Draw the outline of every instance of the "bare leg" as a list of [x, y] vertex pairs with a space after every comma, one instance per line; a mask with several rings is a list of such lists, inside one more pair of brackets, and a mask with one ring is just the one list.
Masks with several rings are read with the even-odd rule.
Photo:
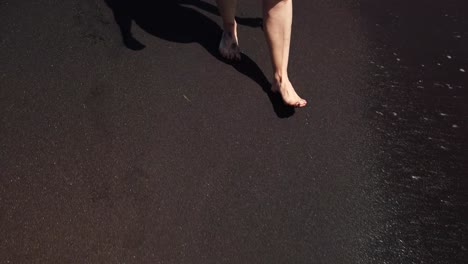
[[235, 20], [235, 16], [237, 4], [237, 0], [217, 0], [218, 8], [223, 20], [223, 27], [224, 31], [222, 37], [219, 47], [219, 50], [222, 56], [228, 59], [232, 59], [239, 60], [241, 56], [238, 42], [237, 31], [237, 24]]
[[264, 26], [266, 38], [270, 49], [274, 73], [274, 78], [272, 88], [273, 91], [280, 93], [285, 104], [297, 107], [303, 107], [307, 104], [306, 100], [302, 99], [296, 92], [289, 79], [287, 70], [288, 66], [291, 36], [292, 18], [292, 0], [263, 0], [264, 20]]

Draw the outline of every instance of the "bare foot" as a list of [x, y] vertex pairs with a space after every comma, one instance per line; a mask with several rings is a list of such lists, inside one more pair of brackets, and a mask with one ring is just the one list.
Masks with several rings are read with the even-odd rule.
[[307, 101], [301, 98], [296, 92], [291, 83], [288, 79], [284, 80], [280, 81], [274, 81], [272, 87], [272, 91], [280, 93], [285, 104], [291, 106], [299, 108], [305, 107], [307, 105]]
[[230, 60], [239, 60], [241, 59], [241, 55], [237, 37], [235, 30], [231, 31], [233, 32], [229, 32], [225, 31], [223, 32], [219, 47], [219, 51], [222, 56], [223, 57]]

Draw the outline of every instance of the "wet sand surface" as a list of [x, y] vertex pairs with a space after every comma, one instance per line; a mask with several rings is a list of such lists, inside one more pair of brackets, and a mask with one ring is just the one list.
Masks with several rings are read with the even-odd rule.
[[[261, 26], [261, 1], [240, 1], [238, 13], [242, 62], [231, 64], [221, 59], [216, 51], [221, 30], [214, 1], [37, 0], [0, 1], [0, 263], [465, 263], [467, 256], [467, 190], [468, 4], [464, 1], [342, 0], [296, 1], [289, 76], [299, 92], [310, 104], [303, 110], [286, 109], [268, 90], [271, 66]], [[132, 23], [130, 38], [128, 20]]]

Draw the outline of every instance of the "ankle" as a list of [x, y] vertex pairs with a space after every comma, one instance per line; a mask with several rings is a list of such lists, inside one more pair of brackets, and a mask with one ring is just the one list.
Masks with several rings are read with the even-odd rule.
[[274, 81], [279, 85], [287, 82], [288, 81], [288, 77], [287, 73], [280, 72], [276, 72], [274, 75]]
[[234, 20], [234, 22], [228, 22], [223, 23], [223, 28], [225, 33], [226, 32], [227, 34], [231, 34], [233, 37], [236, 32], [237, 28], [237, 24]]

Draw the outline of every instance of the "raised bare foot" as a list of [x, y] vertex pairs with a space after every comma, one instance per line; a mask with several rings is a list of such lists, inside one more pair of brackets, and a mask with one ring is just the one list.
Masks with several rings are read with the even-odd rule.
[[272, 91], [280, 93], [285, 104], [291, 106], [299, 108], [305, 107], [307, 105], [307, 101], [301, 98], [296, 92], [291, 83], [288, 79], [284, 80], [280, 81], [274, 81], [272, 87]]
[[237, 34], [236, 29], [236, 25], [232, 25], [232, 29], [228, 30], [229, 31], [226, 30], [223, 32], [219, 47], [219, 51], [222, 56], [223, 57], [230, 60], [240, 60], [241, 58], [241, 54], [238, 42]]

